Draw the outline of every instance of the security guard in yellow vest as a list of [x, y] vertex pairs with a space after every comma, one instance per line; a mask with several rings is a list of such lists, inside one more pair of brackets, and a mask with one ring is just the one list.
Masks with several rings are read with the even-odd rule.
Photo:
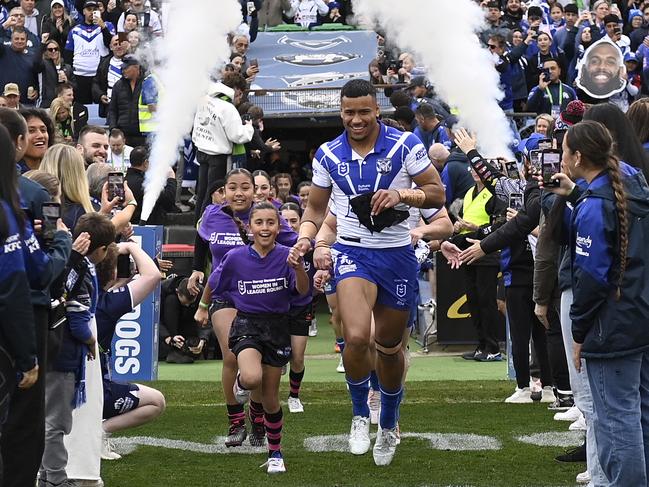
[[[499, 269], [499, 254], [495, 253], [487, 255], [470, 265], [463, 265], [467, 299], [472, 321], [478, 336], [478, 345], [476, 350], [463, 354], [464, 359], [486, 362], [502, 360], [498, 341], [500, 318], [497, 306], [497, 284]], [[464, 197], [462, 216], [455, 222], [455, 235], [449, 240], [460, 249], [468, 248], [470, 244], [466, 239], [482, 239], [488, 234], [495, 218], [500, 217], [506, 212], [506, 204], [500, 200], [486, 188], [476, 173], [471, 168], [470, 170], [476, 185], [468, 191]]]
[[155, 114], [160, 96], [163, 94], [163, 87], [158, 76], [154, 73], [152, 73], [144, 79], [141, 93], [139, 101], [139, 127], [142, 134], [147, 135], [155, 132], [157, 125], [155, 118]]

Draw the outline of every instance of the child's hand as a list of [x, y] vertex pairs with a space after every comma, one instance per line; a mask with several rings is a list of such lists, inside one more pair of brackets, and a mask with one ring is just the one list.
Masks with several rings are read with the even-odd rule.
[[85, 256], [89, 249], [91, 242], [89, 233], [83, 231], [77, 238], [72, 245], [72, 249], [80, 254]]
[[296, 247], [292, 247], [289, 252], [289, 255], [287, 259], [289, 266], [295, 269], [301, 268], [303, 269], [304, 260], [302, 256], [300, 251]]

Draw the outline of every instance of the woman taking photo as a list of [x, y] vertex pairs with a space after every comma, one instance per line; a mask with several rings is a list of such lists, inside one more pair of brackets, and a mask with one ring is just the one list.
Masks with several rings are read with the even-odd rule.
[[570, 310], [574, 343], [573, 358], [576, 369], [580, 370], [584, 359], [594, 402], [594, 425], [599, 460], [611, 486], [647, 485], [648, 458], [644, 453], [649, 446], [649, 310], [649, 289], [648, 285], [649, 251], [645, 243], [649, 232], [649, 188], [643, 176], [628, 165], [619, 163], [613, 152], [614, 146], [610, 133], [602, 124], [587, 120], [570, 128], [564, 139], [562, 166], [574, 180], [583, 179], [588, 185], [586, 191], [575, 191], [575, 185], [565, 173], [554, 176], [560, 183], [560, 187], [551, 191], [566, 197], [574, 206], [570, 223], [570, 246], [573, 300]]
[[63, 0], [53, 0], [51, 3], [51, 12], [49, 16], [43, 16], [42, 20], [41, 29], [42, 34], [48, 34], [47, 41], [54, 41], [60, 46], [64, 46], [67, 40], [70, 29], [74, 26], [74, 22], [65, 9]]

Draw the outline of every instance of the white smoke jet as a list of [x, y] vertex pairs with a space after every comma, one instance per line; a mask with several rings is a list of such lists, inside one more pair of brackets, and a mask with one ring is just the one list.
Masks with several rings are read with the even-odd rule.
[[394, 0], [354, 0], [354, 11], [358, 17], [382, 28], [391, 42], [411, 54], [425, 67], [438, 95], [451, 106], [457, 107], [461, 124], [476, 134], [481, 151], [488, 157], [504, 156], [513, 157], [509, 148], [512, 138], [509, 122], [497, 103], [504, 96], [499, 88], [499, 77], [490, 54], [480, 43], [476, 34], [484, 27], [484, 11], [471, 0], [404, 0], [396, 6]]
[[183, 137], [190, 132], [196, 108], [207, 90], [209, 82], [209, 75], [214, 68], [228, 61], [230, 55], [227, 34], [236, 30], [242, 20], [240, 3], [236, 0], [171, 0], [168, 6], [170, 22], [164, 38], [159, 44], [164, 64], [159, 74], [163, 87], [156, 112], [157, 127], [150, 157], [150, 166], [145, 179], [145, 192], [142, 210], [142, 219], [147, 220], [165, 184], [170, 167], [176, 163]]

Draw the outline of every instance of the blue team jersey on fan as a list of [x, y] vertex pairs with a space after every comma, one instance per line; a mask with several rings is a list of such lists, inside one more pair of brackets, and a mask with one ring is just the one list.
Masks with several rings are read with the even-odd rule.
[[[350, 200], [356, 196], [381, 189], [406, 189], [412, 187], [413, 178], [427, 170], [431, 165], [426, 149], [420, 140], [411, 132], [403, 132], [379, 123], [379, 134], [373, 150], [363, 158], [353, 151], [348, 141], [346, 131], [334, 140], [323, 144], [316, 153], [313, 163], [313, 184], [323, 188], [332, 188], [332, 199], [336, 209], [338, 225], [338, 241], [344, 244], [368, 248], [390, 248], [407, 246], [410, 242], [409, 227], [406, 221], [373, 233], [360, 224], [350, 205]], [[408, 206], [401, 204], [396, 209], [408, 210]]]

